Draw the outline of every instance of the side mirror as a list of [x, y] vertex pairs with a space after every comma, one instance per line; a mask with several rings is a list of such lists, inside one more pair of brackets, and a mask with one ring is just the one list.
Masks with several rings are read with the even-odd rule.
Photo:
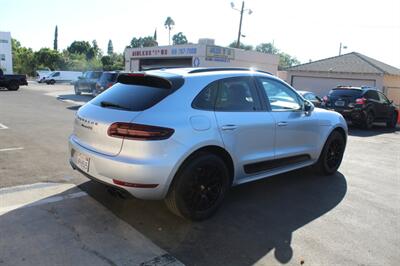
[[78, 78], [79, 80], [83, 79], [83, 76], [79, 76]]
[[307, 100], [305, 100], [304, 103], [304, 111], [306, 114], [310, 114], [314, 109], [315, 108], [313, 103], [311, 101]]

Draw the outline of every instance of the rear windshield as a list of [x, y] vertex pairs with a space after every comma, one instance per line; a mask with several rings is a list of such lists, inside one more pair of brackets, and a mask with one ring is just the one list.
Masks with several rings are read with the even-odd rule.
[[356, 89], [334, 89], [329, 92], [329, 96], [334, 97], [357, 97], [361, 96], [362, 92], [362, 90]]
[[[92, 100], [91, 103], [100, 106], [104, 106], [108, 105], [109, 108], [125, 109], [131, 111], [142, 111], [149, 108], [153, 106], [162, 100], [167, 96], [175, 90], [164, 88], [160, 88], [138, 85], [134, 85], [118, 83], [112, 87], [101, 94]], [[107, 103], [106, 105], [103, 103]]]
[[110, 81], [114, 82], [115, 81], [117, 77], [117, 73], [103, 73], [100, 79], [101, 82], [106, 82]]

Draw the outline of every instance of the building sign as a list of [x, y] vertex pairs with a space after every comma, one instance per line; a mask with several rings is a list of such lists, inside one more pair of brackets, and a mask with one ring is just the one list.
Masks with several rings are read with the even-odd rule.
[[207, 45], [206, 48], [206, 60], [209, 61], [228, 62], [235, 59], [234, 50], [235, 49], [221, 47], [217, 46], [213, 46]]
[[159, 48], [155, 47], [139, 48], [135, 48], [131, 53], [131, 57], [133, 58], [154, 57], [177, 56], [192, 56], [197, 54], [197, 47], [179, 47], [173, 46], [175, 47]]
[[193, 55], [197, 54], [197, 49], [196, 47], [176, 48], [175, 47], [171, 49], [171, 54], [174, 55]]
[[164, 56], [168, 55], [168, 49], [162, 48], [164, 49], [154, 48], [152, 49], [147, 49], [132, 51], [132, 57], [144, 57], [153, 56], [151, 57], [158, 56]]

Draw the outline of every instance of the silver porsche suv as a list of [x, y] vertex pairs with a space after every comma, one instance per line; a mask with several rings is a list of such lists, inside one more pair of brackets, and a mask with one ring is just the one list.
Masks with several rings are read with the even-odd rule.
[[88, 177], [141, 199], [164, 199], [168, 207], [173, 213], [191, 220], [202, 220], [212, 215], [220, 206], [230, 187], [312, 165], [320, 174], [331, 175], [337, 171], [341, 163], [347, 140], [347, 124], [339, 113], [316, 108], [282, 80], [268, 73], [248, 69], [226, 68], [188, 68], [156, 70], [120, 75], [116, 84], [80, 108], [76, 114], [73, 134], [69, 138], [71, 166]]

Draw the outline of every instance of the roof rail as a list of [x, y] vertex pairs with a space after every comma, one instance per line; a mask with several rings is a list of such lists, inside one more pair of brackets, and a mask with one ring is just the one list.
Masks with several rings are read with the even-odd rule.
[[209, 72], [222, 71], [252, 71], [273, 75], [272, 73], [265, 71], [257, 70], [249, 68], [242, 68], [236, 67], [238, 68], [232, 67], [212, 67], [208, 68], [202, 68], [190, 70], [188, 73], [190, 74], [199, 73]]

